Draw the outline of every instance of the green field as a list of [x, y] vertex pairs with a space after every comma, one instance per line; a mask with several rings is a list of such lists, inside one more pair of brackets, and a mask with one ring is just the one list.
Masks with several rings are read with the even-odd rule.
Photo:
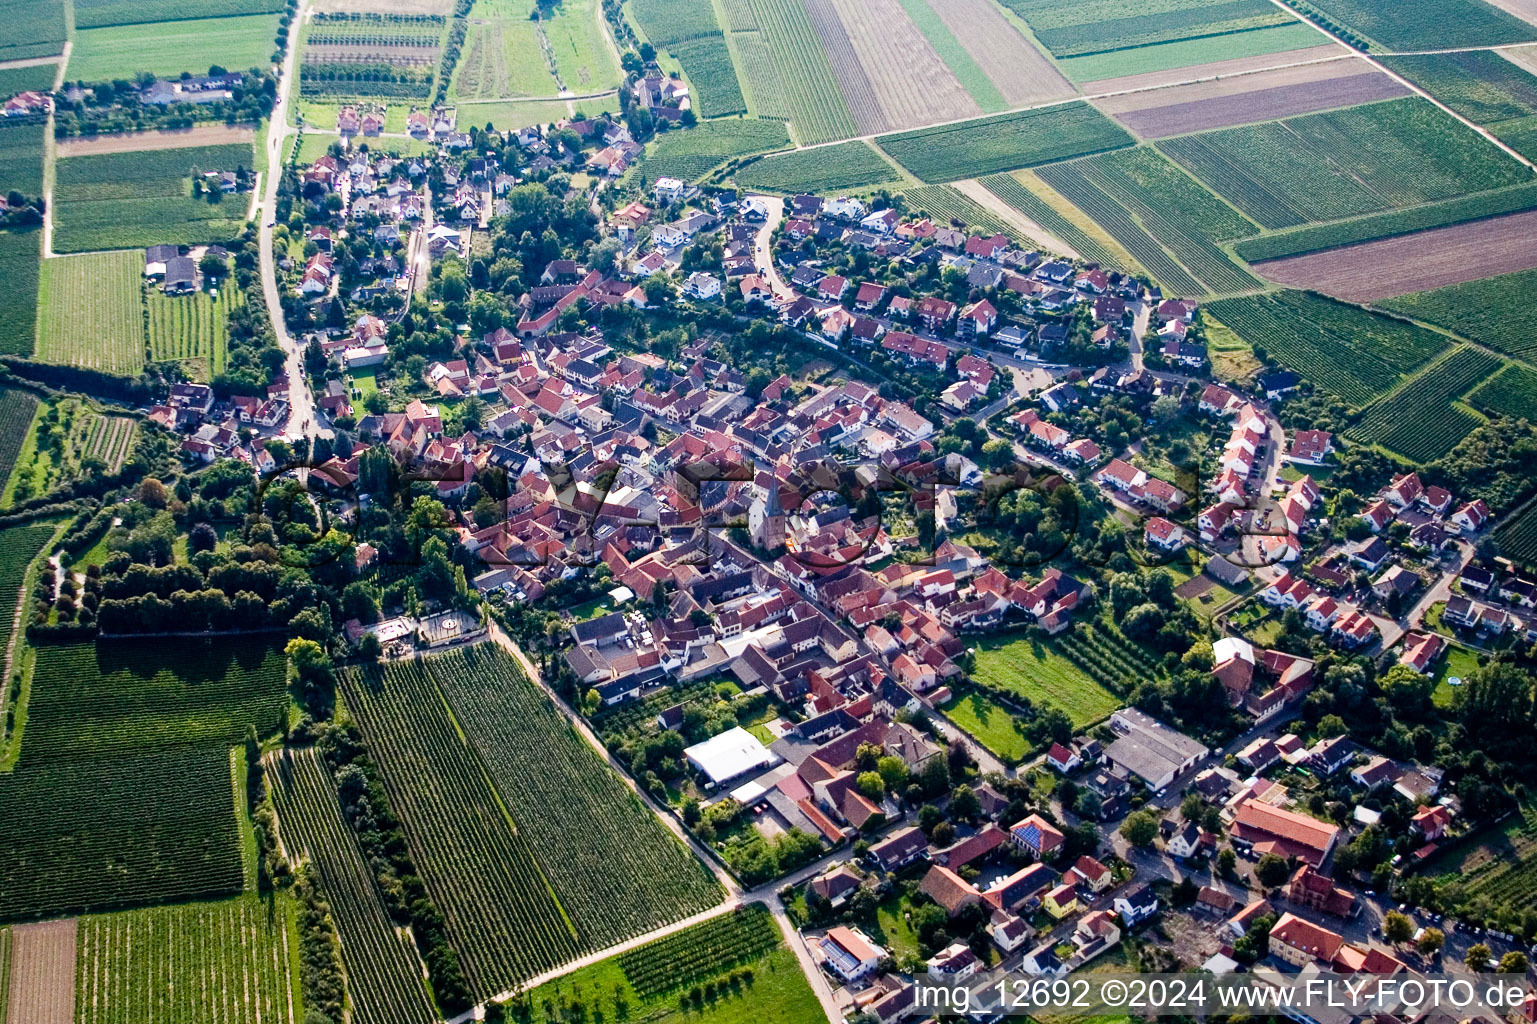
[[205, 380], [224, 371], [227, 354], [227, 318], [232, 310], [244, 304], [244, 295], [228, 276], [221, 284], [216, 298], [204, 290], [188, 295], [168, 296], [158, 288], [148, 289], [147, 297], [150, 358], [155, 361], [172, 360], [193, 360]]
[[942, 714], [974, 738], [993, 754], [1008, 763], [1017, 763], [1031, 752], [1033, 746], [1021, 731], [1015, 718], [1005, 707], [977, 689], [958, 694], [939, 708]]
[[6, 125], [0, 122], [0, 196], [15, 191], [29, 197], [42, 196], [45, 124]]
[[136, 251], [114, 251], [53, 258], [44, 262], [39, 298], [37, 356], [38, 360], [129, 375], [138, 374], [144, 364], [143, 254]]
[[[749, 0], [755, 31], [735, 32], [733, 38], [743, 58], [739, 78], [753, 97], [757, 116], [789, 119], [797, 142], [808, 145], [829, 142], [859, 134], [851, 112], [802, 0]], [[634, 8], [638, 19], [644, 9], [653, 22], [664, 9], [674, 27], [668, 30], [677, 38], [685, 38], [695, 30], [685, 27], [697, 22], [699, 6], [695, 0], [646, 0]], [[650, 34], [652, 30], [643, 23], [643, 30]], [[748, 0], [737, 0], [738, 7]]]
[[1260, 360], [1273, 359], [1297, 371], [1313, 383], [1359, 408], [1397, 384], [1403, 374], [1412, 372], [1449, 345], [1445, 336], [1350, 305], [1293, 290], [1272, 294], [1220, 300], [1209, 305], [1209, 312], [1253, 347]]
[[748, 119], [729, 119], [703, 123], [692, 129], [671, 131], [660, 135], [642, 165], [643, 172], [650, 180], [669, 175], [684, 181], [695, 181], [723, 162], [733, 158], [789, 147], [790, 141], [785, 125], [780, 121]]
[[1272, 229], [1349, 217], [1386, 209], [1413, 206], [1529, 181], [1531, 171], [1493, 149], [1487, 141], [1422, 98], [1413, 97], [1167, 140], [1158, 146], [1259, 224]]
[[1148, 11], [1107, 0], [1087, 0], [1078, 4], [1058, 0], [1003, 0], [1004, 5], [1020, 15], [1030, 26], [1037, 39], [1058, 58], [1133, 50], [1151, 45], [1251, 31], [1258, 28], [1295, 22], [1283, 11], [1263, 0], [1164, 0]]
[[191, 18], [205, 19], [278, 12], [283, 9], [283, 0], [73, 0], [76, 28], [91, 28], [114, 25], [165, 22]]
[[1537, 271], [1523, 271], [1433, 290], [1399, 296], [1377, 302], [1381, 307], [1452, 331], [1508, 354], [1530, 358], [1537, 352], [1537, 311], [1524, 298], [1530, 288], [1537, 287]]
[[[0, 529], [0, 659], [8, 651], [13, 634], [14, 612], [22, 595], [21, 591], [28, 568], [58, 530], [56, 523], [41, 523]], [[9, 411], [8, 405], [0, 405], [0, 416]], [[0, 695], [0, 708], [8, 708], [7, 702]], [[0, 420], [0, 428], [11, 425]], [[21, 622], [29, 621], [24, 613]], [[9, 437], [5, 446], [10, 448]]]
[[1493, 414], [1515, 418], [1537, 419], [1537, 371], [1525, 365], [1512, 363], [1477, 387], [1468, 397], [1469, 403], [1481, 410]]
[[1349, 432], [1351, 437], [1369, 443], [1379, 443], [1417, 462], [1430, 462], [1449, 451], [1480, 423], [1479, 417], [1451, 403], [1496, 372], [1503, 362], [1498, 357], [1471, 346], [1462, 346], [1427, 368], [1403, 386], [1372, 404]]
[[38, 317], [38, 291], [42, 233], [40, 229], [0, 231], [0, 280], [6, 281], [6, 287], [0, 291], [0, 353], [27, 356], [33, 355]]
[[542, 19], [540, 25], [547, 40], [562, 82], [573, 93], [585, 94], [613, 88], [621, 82], [622, 76], [617, 60], [600, 24], [599, 0], [563, 0], [558, 4], [541, 6]]
[[1284, 22], [1272, 26], [1213, 37], [1198, 37], [1060, 60], [1059, 67], [1070, 80], [1081, 83], [1190, 67], [1197, 73], [1195, 66], [1208, 63], [1270, 54], [1325, 45], [1327, 41], [1311, 27], [1293, 22]]
[[52, 89], [56, 73], [56, 62], [47, 64], [33, 64], [0, 68], [0, 96], [9, 96], [22, 91], [48, 91]]
[[1234, 248], [1240, 257], [1251, 263], [1293, 256], [1537, 208], [1537, 184], [1529, 183], [1514, 187], [1402, 210], [1387, 211], [1329, 224], [1307, 226], [1239, 241]]
[[1497, 528], [1495, 536], [1504, 555], [1528, 566], [1537, 566], [1537, 502], [1530, 502], [1519, 511], [1513, 514]]
[[230, 1024], [258, 1024], [298, 1017], [297, 939], [294, 932], [292, 904], [287, 897], [259, 898], [252, 895], [228, 900], [84, 917], [78, 923], [76, 985], [76, 1024], [140, 1024], [147, 1021], [182, 1024], [216, 1020]]
[[1400, 0], [1386, 7], [1371, 0], [1305, 0], [1309, 5], [1335, 21], [1389, 49], [1410, 50], [1431, 48], [1446, 49], [1507, 44], [1537, 39], [1537, 28], [1481, 0]]
[[448, 938], [462, 959], [472, 992], [485, 996], [573, 957], [711, 906], [719, 897], [712, 880], [565, 726], [498, 649], [483, 647], [426, 660], [345, 673], [343, 681], [348, 703], [379, 759], [392, 804], [404, 823], [413, 858], [445, 918]]
[[1118, 260], [1097, 241], [1028, 189], [1014, 175], [998, 174], [981, 179], [981, 183], [991, 192], [1032, 221], [1040, 225], [1065, 244], [1072, 247], [1084, 259], [1110, 267], [1118, 265]]
[[898, 172], [864, 141], [853, 141], [836, 145], [769, 156], [751, 163], [734, 174], [736, 182], [744, 188], [784, 193], [833, 191], [868, 188], [897, 183], [900, 179]]
[[1257, 289], [1261, 284], [1229, 258], [1215, 242], [1244, 237], [1255, 232], [1254, 226], [1203, 189], [1149, 147], [1107, 154], [1091, 159], [1043, 167], [1037, 173], [1051, 187], [1069, 199], [1131, 252], [1161, 283], [1178, 294], [1227, 293]]
[[589, 966], [532, 989], [525, 998], [526, 1017], [518, 1007], [509, 1007], [509, 1019], [548, 1024], [578, 1020], [646, 1021], [650, 1024], [815, 1024], [826, 1017], [794, 954], [783, 944], [776, 926], [762, 905], [754, 904]]
[[269, 65], [279, 27], [276, 14], [253, 15], [122, 25], [79, 30], [66, 73], [70, 80], [97, 81], [132, 78], [142, 71], [168, 78], [185, 73], [206, 74], [211, 64], [241, 70]]
[[269, 640], [224, 636], [217, 641], [176, 640], [103, 640], [96, 644], [40, 647], [21, 762], [22, 767], [115, 756], [126, 751], [217, 746], [220, 750], [242, 741], [248, 725], [255, 725], [261, 734], [275, 732], [287, 705], [283, 652]]
[[934, 10], [929, 0], [899, 0], [912, 21], [962, 86], [984, 113], [994, 113], [1007, 109], [1009, 104], [998, 87], [975, 61], [971, 54]]
[[220, 745], [26, 766], [32, 742], [31, 725], [23, 739], [23, 765], [0, 775], [0, 828], [7, 840], [0, 847], [0, 919], [55, 915], [167, 901], [217, 897], [241, 891], [243, 871], [228, 750]]
[[221, 145], [74, 157], [57, 161], [56, 172], [54, 248], [59, 252], [77, 252], [104, 249], [141, 248], [160, 243], [185, 244], [228, 241], [241, 231], [249, 206], [250, 196], [240, 195], [193, 199], [189, 180], [193, 171], [250, 169], [255, 154], [249, 144]]
[[1515, 63], [1490, 50], [1453, 53], [1394, 57], [1385, 58], [1384, 64], [1423, 88], [1437, 99], [1475, 123], [1486, 128], [1529, 159], [1537, 155], [1537, 77]]
[[908, 189], [902, 193], [910, 216], [920, 212], [937, 222], [964, 226], [990, 235], [999, 233], [1010, 236], [1020, 236], [1019, 230], [988, 209], [980, 205], [952, 186], [940, 185]]
[[38, 399], [30, 392], [8, 388], [0, 390], [0, 490], [4, 488], [16, 464], [20, 452], [31, 428], [33, 419], [39, 406]]
[[[80, 398], [64, 397], [31, 404], [37, 414], [30, 426], [21, 421], [21, 409], [14, 410], [16, 425], [14, 466], [0, 491], [0, 507], [12, 507], [15, 503], [44, 495], [60, 485], [85, 475], [119, 470], [131, 449], [136, 421], [127, 417], [102, 415]], [[86, 462], [88, 458], [99, 460], [99, 467]]]
[[1455, 698], [1456, 687], [1451, 686], [1449, 680], [1453, 677], [1464, 680], [1479, 666], [1478, 656], [1474, 651], [1457, 644], [1452, 644], [1448, 648], [1435, 672], [1436, 685], [1432, 695], [1436, 707], [1447, 708], [1451, 707]]
[[694, 109], [700, 116], [711, 117], [745, 112], [747, 108], [735, 67], [724, 36], [709, 3], [684, 3], [680, 0], [634, 0], [629, 9], [641, 30], [653, 45], [672, 54], [690, 83]]
[[364, 859], [352, 830], [341, 814], [337, 794], [328, 771], [313, 747], [271, 754], [266, 761], [285, 848], [294, 856], [309, 860], [329, 901], [342, 948], [341, 953], [347, 976], [347, 992], [355, 1024], [426, 1024], [437, 1019], [422, 978], [420, 961], [412, 945], [397, 932], [376, 891], [374, 874]]
[[1078, 102], [996, 116], [878, 137], [877, 144], [923, 182], [940, 183], [1059, 161], [1129, 145], [1133, 139], [1121, 128], [1087, 103]]
[[1120, 706], [1121, 701], [1062, 653], [1056, 642], [1035, 640], [1019, 631], [982, 638], [977, 645], [975, 678], [981, 683], [1003, 689], [1030, 700], [1034, 705], [1055, 707], [1067, 714], [1076, 730], [1103, 718]]
[[537, 25], [530, 17], [535, 5], [529, 0], [478, 0], [471, 10], [469, 31], [452, 79], [451, 94], [459, 101], [475, 99], [493, 100], [519, 96], [552, 97], [558, 94], [558, 87], [543, 56]]
[[64, 0], [0, 0], [0, 61], [19, 60], [61, 54], [67, 33]]

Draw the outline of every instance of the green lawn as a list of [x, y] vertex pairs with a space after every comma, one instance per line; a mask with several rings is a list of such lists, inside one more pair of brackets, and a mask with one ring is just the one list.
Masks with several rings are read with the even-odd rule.
[[870, 938], [888, 951], [894, 958], [915, 957], [921, 953], [918, 937], [908, 922], [905, 915], [911, 908], [911, 903], [899, 893], [884, 900], [877, 907], [877, 927], [871, 930]]
[[234, 70], [266, 66], [272, 57], [279, 16], [272, 14], [252, 15], [83, 29], [77, 32], [66, 75], [68, 80], [98, 81], [133, 78], [137, 73], [146, 71], [163, 76], [175, 76], [185, 72], [205, 74], [212, 63]]
[[1456, 688], [1450, 685], [1449, 679], [1454, 677], [1464, 679], [1479, 667], [1478, 655], [1470, 649], [1454, 644], [1448, 648], [1434, 677], [1436, 685], [1433, 694], [1433, 700], [1436, 706], [1446, 708], [1452, 705]]
[[987, 749], [999, 758], [1009, 762], [1018, 762], [1030, 753], [1032, 748], [1029, 741], [1021, 732], [1013, 716], [1003, 707], [982, 692], [974, 690], [955, 697], [940, 708], [943, 715], [975, 738]]
[[1050, 641], [1033, 640], [1021, 631], [984, 638], [977, 646], [975, 677], [980, 681], [1007, 689], [1037, 704], [1053, 706], [1068, 714], [1076, 729], [1103, 718], [1120, 706], [1121, 701], [1057, 651]]

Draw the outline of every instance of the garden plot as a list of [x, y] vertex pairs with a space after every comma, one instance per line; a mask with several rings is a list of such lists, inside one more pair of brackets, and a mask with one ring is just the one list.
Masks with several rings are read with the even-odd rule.
[[1269, 280], [1292, 287], [1313, 290], [1349, 301], [1367, 302], [1464, 283], [1473, 280], [1537, 268], [1537, 247], [1531, 243], [1537, 228], [1537, 210], [1462, 224], [1259, 264], [1256, 268]]

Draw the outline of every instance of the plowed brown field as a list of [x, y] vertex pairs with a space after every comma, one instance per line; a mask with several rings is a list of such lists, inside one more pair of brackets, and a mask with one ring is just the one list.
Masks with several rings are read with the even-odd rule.
[[11, 1024], [73, 1024], [74, 1010], [77, 920], [69, 919], [14, 926], [7, 1022]]

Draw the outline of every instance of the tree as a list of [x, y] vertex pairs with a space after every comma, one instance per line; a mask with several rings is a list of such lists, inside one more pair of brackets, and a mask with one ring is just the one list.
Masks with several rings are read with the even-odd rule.
[[952, 816], [967, 821], [975, 820], [981, 812], [980, 802], [972, 788], [966, 785], [961, 785], [955, 789], [951, 799], [950, 810]]
[[880, 773], [876, 771], [867, 771], [859, 774], [856, 778], [856, 787], [860, 793], [873, 800], [879, 800], [884, 796], [885, 785]]
[[1254, 873], [1257, 879], [1268, 888], [1275, 888], [1286, 882], [1292, 872], [1286, 860], [1273, 853], [1267, 853], [1261, 857], [1255, 868]]
[[189, 533], [189, 551], [194, 554], [205, 551], [213, 551], [217, 546], [219, 537], [216, 530], [209, 524], [205, 522], [196, 524]]
[[1488, 970], [1488, 964], [1492, 957], [1492, 951], [1488, 945], [1480, 942], [1475, 944], [1468, 949], [1464, 958], [1465, 965], [1472, 971], [1481, 972]]
[[1225, 846], [1220, 850], [1217, 858], [1217, 862], [1219, 870], [1223, 875], [1230, 875], [1235, 871], [1237, 856], [1233, 849]]
[[1182, 820], [1187, 821], [1197, 821], [1201, 819], [1205, 809], [1205, 805], [1199, 793], [1193, 792], [1186, 795], [1183, 799], [1180, 806]]
[[1499, 973], [1521, 975], [1525, 975], [1529, 967], [1529, 959], [1525, 953], [1518, 951], [1512, 951], [1502, 955], [1497, 968]]
[[1157, 820], [1148, 811], [1137, 811], [1127, 816], [1119, 830], [1123, 838], [1134, 847], [1145, 848], [1151, 845], [1158, 832]]
[[1424, 929], [1416, 943], [1419, 952], [1427, 956], [1433, 956], [1443, 948], [1445, 943], [1445, 936], [1441, 929], [1432, 927]]
[[883, 756], [877, 761], [876, 768], [884, 784], [887, 791], [897, 793], [905, 784], [908, 777], [908, 770], [906, 764], [900, 757], [890, 756]]
[[1414, 930], [1413, 922], [1405, 915], [1396, 911], [1390, 911], [1385, 914], [1383, 925], [1383, 936], [1387, 941], [1396, 945], [1407, 941], [1412, 937]]

